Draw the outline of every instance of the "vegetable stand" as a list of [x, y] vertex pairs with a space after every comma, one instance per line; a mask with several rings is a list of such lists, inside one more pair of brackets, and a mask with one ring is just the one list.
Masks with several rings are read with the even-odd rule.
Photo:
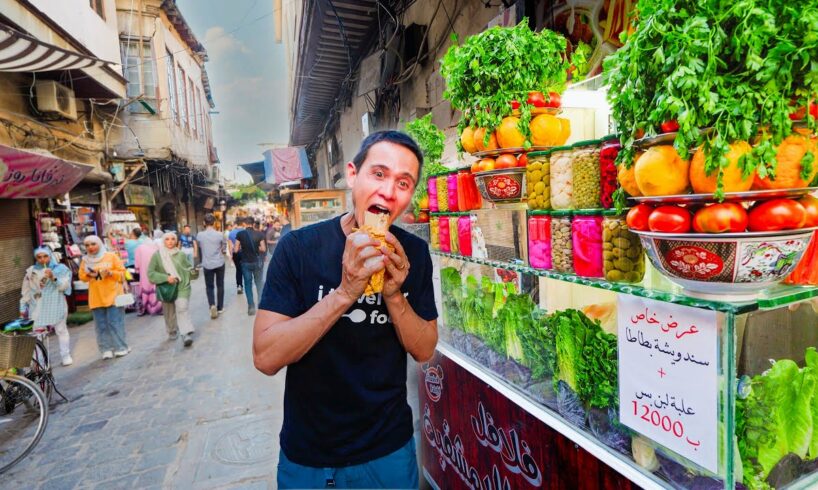
[[[528, 267], [526, 214], [525, 210], [483, 210], [469, 213], [477, 227], [497, 230], [485, 236], [489, 259], [434, 251], [437, 295], [439, 299], [440, 346], [436, 358], [422, 367], [420, 388], [425, 477], [441, 488], [455, 488], [471, 479], [471, 471], [500, 488], [538, 488], [547, 485], [557, 488], [627, 488], [627, 479], [642, 488], [763, 488], [763, 481], [774, 487], [808, 488], [818, 482], [813, 425], [818, 399], [815, 389], [818, 336], [818, 288], [778, 286], [765, 291], [756, 300], [742, 303], [710, 301], [690, 297], [649, 265], [639, 286]], [[515, 264], [507, 259], [516, 252], [522, 260]], [[498, 437], [493, 443], [484, 430]]]

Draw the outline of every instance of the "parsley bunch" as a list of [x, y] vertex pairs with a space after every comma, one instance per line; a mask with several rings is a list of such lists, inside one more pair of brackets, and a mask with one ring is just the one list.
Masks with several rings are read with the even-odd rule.
[[[818, 92], [818, 5], [813, 2], [789, 2], [784, 0], [640, 0], [636, 8], [638, 19], [633, 32], [621, 34], [625, 46], [604, 61], [613, 117], [623, 133], [623, 147], [617, 163], [630, 166], [634, 156], [633, 142], [638, 131], [643, 129], [646, 136], [652, 136], [663, 121], [676, 118], [680, 126], [674, 145], [681, 156], [686, 159], [691, 148], [702, 146], [706, 152], [705, 170], [709, 173], [718, 171], [717, 197], [723, 193], [722, 174], [728, 162], [725, 156], [731, 141], [759, 139], [753, 151], [739, 162], [747, 177], [755, 170], [760, 177], [774, 177], [776, 169], [775, 147], [793, 131], [789, 114], [799, 107], [807, 107]], [[811, 173], [812, 161], [801, 161], [804, 174]], [[814, 132], [816, 123], [807, 110], [807, 124]], [[713, 128], [708, 134], [702, 130]]]
[[419, 213], [419, 201], [428, 195], [427, 181], [430, 175], [447, 170], [440, 162], [443, 153], [445, 141], [445, 135], [432, 121], [432, 112], [424, 116], [413, 120], [406, 125], [406, 131], [418, 144], [424, 156], [424, 164], [422, 168], [422, 174], [416, 186], [412, 199], [413, 212], [417, 219]]
[[511, 27], [496, 26], [466, 39], [462, 45], [453, 44], [441, 60], [441, 73], [447, 85], [443, 96], [450, 101], [452, 106], [462, 112], [464, 116], [458, 127], [459, 132], [467, 126], [487, 128], [484, 142], [488, 143], [490, 134], [512, 110], [510, 103], [514, 99], [521, 103], [520, 131], [526, 136], [530, 135], [529, 125], [531, 118], [530, 106], [526, 103], [528, 91], [540, 91], [546, 94], [550, 91], [560, 92], [564, 91], [569, 63], [565, 56], [566, 40], [562, 35], [552, 31], [533, 32], [528, 26], [528, 20], [524, 18], [517, 26]]

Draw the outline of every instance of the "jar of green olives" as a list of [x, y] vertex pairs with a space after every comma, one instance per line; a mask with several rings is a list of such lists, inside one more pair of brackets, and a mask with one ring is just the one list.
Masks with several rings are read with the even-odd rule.
[[572, 202], [574, 209], [600, 208], [600, 164], [599, 157], [601, 140], [589, 140], [576, 143], [572, 147], [571, 160], [572, 164], [573, 186]]
[[550, 165], [549, 156], [551, 152], [549, 150], [527, 153], [528, 162], [526, 168], [526, 188], [528, 192], [527, 198], [528, 202], [528, 208], [532, 210], [546, 210], [551, 208], [550, 177]]
[[639, 237], [628, 229], [625, 218], [625, 214], [619, 213], [614, 208], [603, 212], [603, 267], [605, 279], [612, 282], [618, 282], [637, 283], [642, 281], [645, 271], [645, 254]]

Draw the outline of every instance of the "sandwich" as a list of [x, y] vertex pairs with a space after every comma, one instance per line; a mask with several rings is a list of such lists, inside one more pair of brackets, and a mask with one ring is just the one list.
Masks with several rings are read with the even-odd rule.
[[[394, 251], [394, 247], [386, 242], [385, 236], [389, 226], [388, 219], [390, 214], [384, 213], [374, 213], [366, 210], [364, 217], [364, 223], [360, 230], [368, 233], [371, 238], [380, 242], [381, 247], [385, 245], [392, 251]], [[363, 295], [368, 296], [382, 292], [384, 283], [385, 270], [381, 270], [371, 276]]]

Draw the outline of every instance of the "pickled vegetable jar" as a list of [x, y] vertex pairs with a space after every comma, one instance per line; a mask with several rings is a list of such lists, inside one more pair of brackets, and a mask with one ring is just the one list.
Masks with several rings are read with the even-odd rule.
[[532, 268], [547, 270], [553, 269], [551, 242], [551, 217], [549, 211], [541, 211], [534, 215], [530, 216], [528, 220], [528, 247], [529, 263]]
[[539, 152], [532, 152], [527, 155], [528, 159], [528, 163], [526, 167], [526, 186], [527, 192], [528, 208], [532, 210], [542, 210], [551, 208], [550, 177], [550, 166], [549, 157], [551, 150]]
[[576, 210], [573, 214], [572, 229], [574, 274], [585, 277], [598, 278], [603, 277], [603, 251], [602, 210]]
[[432, 216], [429, 221], [430, 225], [430, 246], [432, 250], [440, 251], [439, 226], [439, 218], [436, 216]]
[[438, 207], [440, 212], [449, 212], [448, 200], [447, 177], [446, 175], [440, 175], [436, 177], [437, 198], [438, 202]]
[[616, 210], [605, 210], [603, 224], [603, 260], [604, 276], [607, 281], [618, 282], [638, 283], [643, 279], [645, 271], [645, 260], [644, 251], [639, 237], [628, 229], [624, 214], [617, 213]]
[[610, 135], [602, 139], [602, 145], [600, 149], [599, 159], [600, 165], [600, 201], [603, 208], [608, 209], [613, 208], [613, 194], [617, 187], [617, 169], [615, 161], [621, 149], [621, 145], [617, 135]]
[[451, 173], [446, 176], [446, 180], [448, 200], [448, 210], [451, 212], [456, 212], [460, 210], [459, 206], [458, 197], [458, 179], [456, 173]]
[[457, 233], [459, 250], [461, 255], [466, 256], [472, 256], [471, 231], [471, 217], [467, 215], [458, 217], [457, 222]]
[[450, 249], [452, 254], [460, 254], [459, 240], [458, 233], [458, 217], [451, 217], [446, 221], [448, 221], [450, 242]]
[[572, 212], [568, 210], [556, 210], [551, 212], [551, 246], [553, 270], [565, 273], [573, 273], [573, 251], [572, 228], [571, 224], [572, 220]]
[[599, 160], [600, 140], [590, 140], [576, 143], [573, 147], [572, 158], [573, 188], [572, 200], [574, 209], [588, 209], [600, 207], [600, 164]]
[[438, 231], [440, 251], [447, 253], [451, 253], [451, 243], [449, 223], [449, 218], [446, 216], [440, 216], [438, 222], [439, 222]]
[[470, 205], [468, 191], [468, 172], [464, 171], [461, 171], [456, 174], [457, 186], [457, 193], [458, 211], [470, 211]]
[[571, 209], [573, 202], [573, 179], [572, 156], [572, 150], [570, 146], [552, 148], [549, 159], [550, 165], [550, 182], [551, 208], [557, 210]]
[[430, 176], [427, 181], [427, 192], [429, 199], [429, 210], [432, 212], [439, 212], [437, 190], [437, 181], [435, 176]]

